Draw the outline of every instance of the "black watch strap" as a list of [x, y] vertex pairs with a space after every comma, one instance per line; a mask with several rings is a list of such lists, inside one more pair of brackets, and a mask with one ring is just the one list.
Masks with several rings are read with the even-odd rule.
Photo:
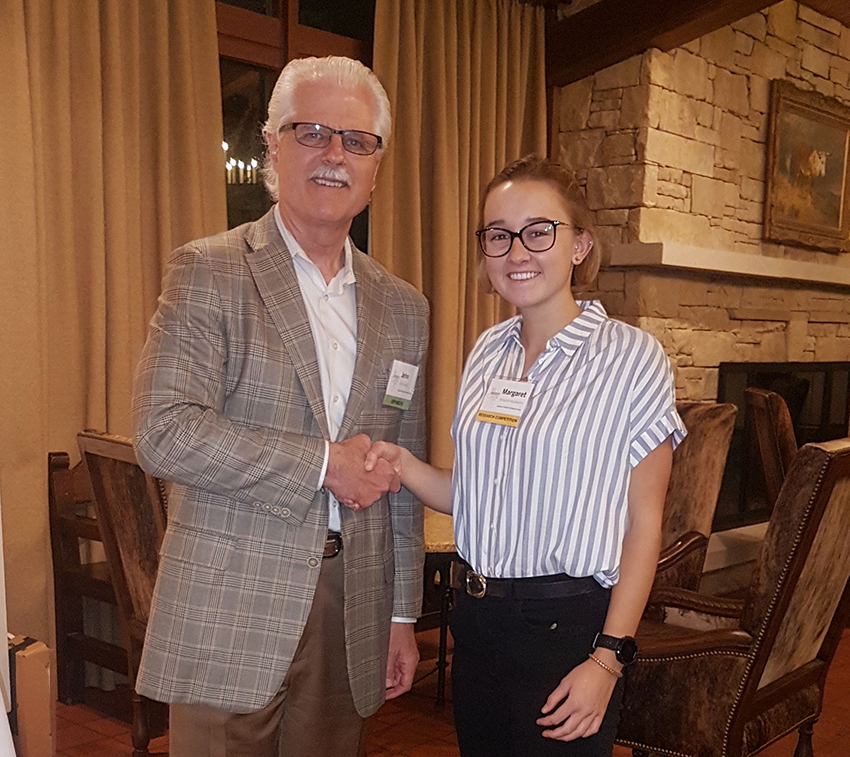
[[631, 664], [635, 659], [637, 655], [637, 645], [633, 637], [628, 636], [620, 637], [616, 637], [608, 635], [602, 633], [598, 633], [594, 641], [594, 647], [600, 647], [614, 651], [617, 659], [621, 664], [626, 665]]

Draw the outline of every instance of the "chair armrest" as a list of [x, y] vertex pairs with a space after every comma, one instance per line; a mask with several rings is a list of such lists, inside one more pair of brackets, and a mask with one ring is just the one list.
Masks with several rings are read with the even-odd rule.
[[753, 643], [753, 637], [747, 633], [738, 629], [725, 629], [702, 631], [686, 628], [673, 628], [672, 632], [652, 633], [650, 629], [645, 629], [643, 622], [636, 635], [639, 651], [639, 660], [648, 662], [685, 656], [690, 657], [716, 655], [745, 656], [750, 653]]
[[702, 534], [696, 531], [686, 532], [674, 542], [660, 551], [657, 573], [660, 573], [670, 569], [693, 553], [701, 551], [704, 553], [707, 548], [708, 538]]
[[650, 595], [647, 606], [661, 608], [675, 608], [704, 614], [730, 618], [739, 618], [743, 610], [743, 601], [736, 599], [727, 599], [671, 587], [659, 587], [653, 589]]
[[685, 534], [661, 551], [654, 581], [654, 587], [675, 587], [692, 590], [697, 590], [701, 577], [709, 540], [701, 533], [693, 531]]

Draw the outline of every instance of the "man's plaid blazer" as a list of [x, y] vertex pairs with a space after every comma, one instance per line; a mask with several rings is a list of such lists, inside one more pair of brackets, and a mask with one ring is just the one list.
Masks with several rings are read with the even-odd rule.
[[[311, 329], [290, 256], [270, 212], [258, 221], [181, 247], [173, 254], [137, 373], [134, 389], [135, 448], [141, 465], [152, 474], [175, 482], [137, 686], [139, 693], [160, 701], [203, 704], [232, 712], [252, 712], [264, 706], [279, 691], [305, 625], [319, 573], [328, 520], [327, 492], [316, 489], [323, 464], [327, 423]], [[357, 513], [342, 508], [346, 640], [349, 677], [356, 708], [366, 718], [383, 702], [391, 614], [417, 618], [422, 599], [423, 521], [421, 505], [404, 489]], [[401, 444], [420, 456], [424, 454], [425, 417], [423, 380], [428, 337], [428, 306], [425, 297], [356, 250], [357, 351], [354, 377], [338, 441], [360, 433]], [[412, 406], [405, 411], [382, 404], [394, 359], [421, 366]]]

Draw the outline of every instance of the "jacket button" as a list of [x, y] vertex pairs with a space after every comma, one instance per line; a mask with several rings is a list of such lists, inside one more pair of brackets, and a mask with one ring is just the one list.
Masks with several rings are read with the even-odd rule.
[[269, 511], [271, 511], [272, 507], [270, 503], [265, 503], [263, 506], [264, 510]]
[[276, 515], [282, 514], [280, 508], [276, 507], [273, 507], [272, 509], [272, 513]]
[[283, 507], [285, 508], [281, 508], [280, 513], [283, 517], [288, 517], [292, 514], [289, 508]]
[[318, 566], [319, 564], [319, 560], [315, 557], [310, 557], [307, 562], [309, 566], [314, 568]]

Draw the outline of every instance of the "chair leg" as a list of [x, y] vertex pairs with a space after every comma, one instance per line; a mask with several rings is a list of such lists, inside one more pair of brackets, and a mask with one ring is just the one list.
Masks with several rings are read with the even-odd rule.
[[814, 753], [812, 743], [813, 725], [818, 721], [812, 720], [802, 724], [798, 730], [799, 734], [796, 748], [793, 757], [813, 757]]
[[132, 697], [132, 717], [131, 736], [133, 747], [133, 757], [149, 757], [150, 755], [148, 748], [150, 741], [149, 706], [149, 701], [133, 690]]

